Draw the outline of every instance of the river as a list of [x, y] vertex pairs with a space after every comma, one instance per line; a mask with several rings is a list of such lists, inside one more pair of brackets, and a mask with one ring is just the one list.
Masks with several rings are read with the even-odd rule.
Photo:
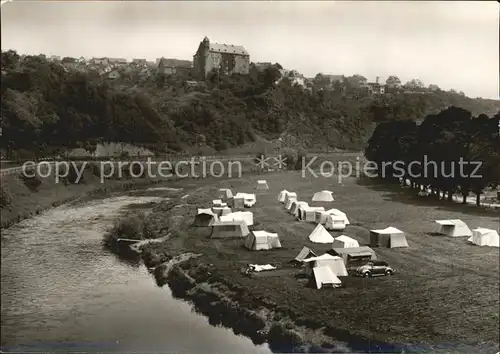
[[167, 285], [160, 289], [142, 264], [122, 261], [101, 246], [103, 233], [111, 226], [115, 218], [133, 204], [156, 202], [160, 197], [123, 195], [85, 202], [80, 205], [58, 207], [36, 217], [29, 219], [2, 231], [1, 284], [1, 339], [2, 351], [46, 351], [79, 352], [112, 351], [126, 352], [229, 353], [271, 353], [267, 345], [257, 347], [247, 338], [235, 335], [230, 329], [211, 326], [206, 318], [193, 312], [189, 304], [173, 298]]

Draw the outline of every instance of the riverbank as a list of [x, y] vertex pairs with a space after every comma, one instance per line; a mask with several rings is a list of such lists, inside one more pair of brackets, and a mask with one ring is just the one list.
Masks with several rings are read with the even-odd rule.
[[7, 205], [3, 205], [1, 209], [1, 228], [5, 229], [23, 220], [39, 214], [49, 209], [78, 200], [85, 197], [89, 197], [102, 196], [114, 192], [126, 191], [131, 189], [149, 186], [167, 182], [167, 179], [152, 179], [148, 178], [140, 179], [106, 180], [101, 184], [98, 178], [90, 173], [84, 173], [85, 182], [77, 184], [54, 183], [53, 179], [40, 179], [40, 183], [35, 187], [28, 186], [20, 177], [15, 175], [5, 176], [2, 179], [2, 193], [7, 194], [10, 201]]
[[[170, 232], [170, 237], [162, 242], [143, 245], [141, 251], [145, 264], [153, 270], [159, 286], [167, 282], [175, 295], [193, 303], [195, 309], [207, 315], [212, 323], [225, 325], [259, 343], [266, 341], [275, 352], [289, 352], [293, 350], [333, 352], [411, 352], [470, 351], [481, 352], [498, 351], [498, 302], [499, 274], [490, 270], [498, 268], [498, 249], [473, 246], [465, 240], [434, 236], [434, 219], [463, 219], [471, 227], [497, 228], [497, 214], [467, 206], [429, 203], [407, 195], [404, 190], [385, 191], [384, 186], [368, 186], [348, 177], [340, 184], [330, 178], [303, 176], [298, 172], [266, 174], [270, 190], [255, 191], [256, 180], [264, 177], [252, 176], [236, 180], [218, 180], [212, 183], [197, 181], [185, 186], [186, 198], [158, 205], [148, 217], [150, 225], [164, 238]], [[300, 271], [288, 265], [305, 244], [319, 254], [328, 249], [328, 245], [311, 244], [306, 238], [316, 225], [295, 220], [276, 199], [281, 188], [297, 192], [300, 200], [309, 201], [315, 191], [329, 189], [335, 191], [336, 201], [325, 206], [338, 208], [347, 213], [351, 223], [343, 233], [358, 240], [361, 245], [369, 243], [369, 229], [394, 226], [406, 232], [409, 249], [376, 249], [379, 259], [388, 261], [396, 270], [395, 276], [369, 279], [342, 277], [343, 288], [319, 290], [308, 286]], [[235, 192], [256, 192], [258, 205], [250, 209], [254, 214], [254, 229], [278, 232], [283, 249], [256, 252], [243, 249], [243, 240], [209, 240], [210, 228], [194, 228], [190, 226], [198, 207], [208, 207], [212, 199], [217, 199], [218, 188], [230, 188]], [[250, 264], [274, 264], [280, 269], [249, 277], [243, 276], [240, 270]], [[166, 272], [164, 263], [184, 253], [202, 254], [172, 266]], [[470, 328], [478, 329], [471, 334]]]

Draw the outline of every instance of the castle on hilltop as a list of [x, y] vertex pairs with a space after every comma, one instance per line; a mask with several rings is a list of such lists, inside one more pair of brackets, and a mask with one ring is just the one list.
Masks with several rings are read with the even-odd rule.
[[193, 58], [193, 75], [200, 80], [205, 80], [208, 73], [214, 69], [218, 70], [222, 74], [230, 75], [235, 73], [244, 74], [248, 74], [250, 67], [250, 56], [243, 46], [230, 45], [215, 43], [211, 43], [206, 36], [200, 44], [197, 51]]

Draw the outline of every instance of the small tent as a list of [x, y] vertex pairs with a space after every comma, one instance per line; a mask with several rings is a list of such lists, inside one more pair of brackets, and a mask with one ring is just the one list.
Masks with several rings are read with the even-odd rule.
[[257, 185], [256, 189], [259, 190], [268, 190], [269, 188], [268, 184], [267, 184], [266, 180], [259, 180], [257, 181]]
[[207, 209], [199, 208], [193, 224], [195, 226], [202, 227], [211, 226], [214, 222], [218, 221], [218, 216], [214, 213], [213, 213], [211, 209]]
[[246, 237], [245, 247], [251, 250], [268, 250], [276, 248], [281, 248], [281, 244], [277, 233], [271, 233], [264, 231], [253, 231]]
[[350, 223], [347, 217], [346, 213], [345, 213], [338, 209], [330, 209], [325, 212], [329, 214], [329, 215], [333, 215], [342, 217], [345, 221], [346, 226], [347, 225], [351, 224]]
[[309, 240], [314, 243], [333, 243], [334, 239], [326, 229], [320, 224], [319, 223], [309, 236]]
[[288, 205], [289, 200], [297, 200], [297, 194], [294, 192], [288, 192], [285, 196], [285, 204]]
[[339, 278], [334, 274], [330, 268], [326, 266], [313, 268], [313, 276], [315, 281], [316, 287], [318, 290], [322, 288], [329, 287], [337, 288], [341, 286], [341, 282]]
[[283, 190], [279, 193], [278, 197], [278, 201], [281, 203], [285, 203], [286, 196], [289, 192], [287, 190]]
[[237, 193], [235, 197], [235, 199], [238, 198], [243, 198], [244, 200], [244, 207], [251, 207], [256, 204], [256, 198], [255, 194], [245, 193]]
[[325, 226], [326, 229], [330, 230], [341, 231], [345, 229], [346, 228], [345, 217], [341, 216], [333, 215], [328, 214], [326, 217]]
[[364, 246], [363, 247], [349, 248], [334, 248], [328, 253], [342, 257], [346, 265], [356, 262], [363, 262], [373, 260], [377, 260], [376, 254], [370, 247]]
[[439, 233], [447, 236], [454, 237], [470, 237], [473, 235], [472, 232], [466, 224], [462, 220], [456, 219], [449, 220], [436, 220], [436, 223], [440, 225], [440, 229]]
[[304, 259], [315, 257], [317, 256], [311, 249], [305, 246], [302, 249], [292, 262], [295, 263], [302, 263]]
[[219, 190], [219, 198], [224, 199], [228, 199], [233, 198], [233, 195], [231, 190], [226, 188], [223, 188]]
[[290, 213], [294, 215], [296, 218], [299, 214], [299, 208], [302, 206], [308, 206], [308, 203], [303, 201], [294, 201], [290, 210]]
[[324, 211], [324, 207], [311, 207], [308, 206], [304, 207], [300, 207], [299, 210], [299, 220], [302, 220], [310, 222], [315, 222], [316, 218], [316, 211]]
[[296, 202], [296, 199], [288, 199], [288, 200], [285, 204], [285, 209], [288, 211], [290, 211], [292, 207], [294, 202]]
[[229, 214], [221, 216], [219, 221], [243, 221], [249, 226], [253, 225], [253, 213], [248, 211], [240, 211], [236, 212], [233, 212]]
[[348, 273], [342, 258], [338, 256], [334, 256], [328, 253], [322, 255], [317, 257], [308, 258], [302, 261], [308, 264], [308, 266], [306, 269], [306, 273], [310, 275], [315, 267], [328, 266], [333, 272], [337, 276], [348, 276]]
[[212, 228], [211, 238], [245, 238], [250, 233], [248, 227], [244, 221], [236, 221], [224, 222], [218, 221], [213, 223]]
[[232, 208], [237, 209], [243, 209], [245, 206], [245, 199], [241, 196], [237, 196], [239, 197], [234, 196], [233, 198], [229, 199], [229, 206], [230, 204]]
[[232, 212], [230, 207], [224, 206], [215, 206], [213, 207], [212, 208], [213, 212], [219, 216], [221, 216], [229, 214]]
[[337, 209], [330, 209], [322, 212], [318, 211], [315, 214], [315, 218], [317, 223], [326, 224], [327, 219], [328, 215], [332, 215], [341, 217], [344, 219], [344, 223], [347, 225], [351, 224], [350, 223], [345, 213]]
[[389, 228], [378, 230], [370, 230], [370, 246], [375, 247], [384, 247], [393, 248], [408, 247], [408, 245], [404, 232], [396, 228], [392, 227], [387, 227]]
[[333, 194], [333, 192], [326, 190], [322, 190], [324, 191], [317, 192], [313, 195], [312, 200], [314, 202], [330, 202], [334, 201]]
[[470, 242], [479, 246], [499, 247], [499, 235], [497, 231], [492, 229], [482, 228], [477, 228], [472, 231], [472, 236], [467, 240]]
[[345, 235], [341, 235], [341, 236], [336, 237], [333, 243], [332, 247], [335, 248], [359, 248], [360, 246], [357, 240]]
[[213, 200], [212, 203], [214, 207], [223, 207], [227, 206], [227, 203], [223, 202], [221, 201], [223, 200], [217, 199], [215, 200]]

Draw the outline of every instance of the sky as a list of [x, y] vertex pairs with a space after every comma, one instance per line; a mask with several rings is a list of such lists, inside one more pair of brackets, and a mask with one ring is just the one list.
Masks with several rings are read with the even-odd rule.
[[388, 75], [397, 75], [404, 82], [418, 77], [425, 84], [436, 84], [443, 89], [454, 89], [472, 97], [499, 98], [499, 24], [500, 4], [496, 1], [445, 2], [393, 1], [389, 2], [369, 1], [365, 2], [309, 1], [224, 1], [216, 2], [172, 1], [34, 1], [14, 0], [1, 6], [1, 50], [13, 49], [22, 54], [40, 54], [79, 57], [108, 57], [156, 59], [162, 57], [192, 60], [200, 41], [206, 36], [213, 42], [245, 46], [253, 62], [277, 62], [287, 69], [294, 69], [308, 77], [314, 77], [317, 73], [353, 75], [359, 72], [373, 82], [378, 75], [383, 81]]

